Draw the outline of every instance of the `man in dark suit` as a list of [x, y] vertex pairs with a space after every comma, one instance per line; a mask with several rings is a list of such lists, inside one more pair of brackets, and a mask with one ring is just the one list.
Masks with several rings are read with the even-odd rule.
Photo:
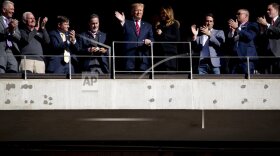
[[99, 16], [96, 14], [92, 14], [89, 21], [88, 26], [89, 24], [89, 30], [85, 32], [81, 33], [78, 41], [80, 48], [80, 54], [88, 56], [80, 58], [80, 61], [82, 65], [82, 71], [89, 71], [94, 72], [100, 74], [108, 73], [109, 68], [108, 63], [108, 49], [107, 49], [96, 42], [104, 44], [106, 41], [106, 33], [101, 32], [99, 29]]
[[14, 55], [19, 55], [20, 51], [17, 44], [19, 41], [21, 37], [20, 32], [18, 28], [18, 22], [16, 19], [12, 19], [12, 17], [14, 13], [14, 3], [10, 1], [4, 1], [2, 5], [2, 16], [0, 16], [0, 73], [11, 73], [18, 72], [18, 63]]
[[[149, 54], [150, 46], [151, 42], [154, 41], [153, 33], [152, 29], [152, 25], [146, 22], [142, 21], [142, 18], [144, 10], [144, 4], [140, 3], [136, 3], [132, 4], [132, 9], [131, 13], [133, 18], [132, 20], [126, 20], [125, 17], [124, 13], [120, 13], [116, 10], [115, 15], [120, 22], [123, 27], [124, 31], [124, 41], [127, 42], [131, 42], [129, 43], [125, 43], [124, 46], [125, 54], [123, 55], [128, 56], [128, 57], [125, 62], [125, 69], [128, 71], [144, 71], [150, 68], [150, 62], [151, 58], [148, 58]], [[135, 56], [135, 58], [133, 57], [131, 56]]]
[[[267, 43], [265, 47], [265, 56], [274, 56], [279, 57], [280, 55], [280, 25], [279, 8], [279, 4], [275, 3], [272, 3], [268, 5], [267, 9], [267, 13], [269, 17], [271, 22], [269, 24], [267, 21], [265, 17], [266, 16], [260, 17], [258, 18], [257, 22], [260, 24], [261, 28], [261, 35], [262, 35], [264, 39], [264, 44], [265, 42]], [[264, 59], [266, 60], [264, 64], [262, 65], [266, 65], [264, 73], [275, 74], [280, 74], [280, 60], [279, 58], [275, 59]]]
[[[239, 9], [236, 15], [237, 19], [236, 20], [230, 19], [228, 22], [228, 26], [229, 24], [230, 31], [228, 35], [229, 39], [233, 44], [233, 54], [234, 56], [238, 56], [240, 58], [234, 62], [233, 63], [232, 74], [248, 74], [248, 65], [249, 67], [250, 74], [253, 74], [255, 69], [255, 62], [257, 55], [256, 47], [254, 42], [259, 30], [258, 27], [257, 23], [251, 22], [249, 22], [249, 11], [246, 9]], [[248, 63], [246, 57], [250, 57], [249, 61], [249, 65]]]
[[70, 67], [71, 69], [71, 73], [75, 73], [79, 69], [77, 64], [78, 62], [76, 56], [75, 58], [75, 53], [78, 51], [79, 47], [77, 41], [76, 42], [75, 32], [74, 30], [68, 31], [69, 27], [69, 20], [67, 17], [63, 16], [58, 16], [57, 19], [57, 30], [54, 30], [49, 33], [51, 46], [52, 55], [57, 55], [50, 58], [48, 63], [47, 72], [52, 73], [65, 74], [69, 74], [70, 72]]

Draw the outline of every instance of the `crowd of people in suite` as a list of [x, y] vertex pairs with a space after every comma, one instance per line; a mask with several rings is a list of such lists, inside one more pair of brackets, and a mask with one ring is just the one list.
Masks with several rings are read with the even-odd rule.
[[[144, 10], [144, 3], [133, 3], [131, 6], [131, 12], [130, 16], [122, 12], [115, 11], [115, 17], [119, 22], [122, 29], [123, 39], [124, 43], [122, 47], [122, 65], [121, 69], [128, 72], [143, 71], [151, 70], [151, 66], [156, 71], [176, 72], [178, 69], [179, 47], [177, 43], [181, 41], [180, 32], [181, 29], [188, 29], [192, 32], [191, 41], [191, 51], [199, 55], [197, 70], [197, 74], [221, 74], [225, 73], [236, 74], [280, 74], [280, 29], [279, 4], [275, 3], [271, 3], [267, 5], [267, 14], [251, 21], [249, 9], [241, 8], [236, 11], [235, 18], [227, 20], [228, 27], [223, 30], [215, 28], [215, 17], [213, 13], [208, 13], [204, 16], [203, 25], [199, 26], [194, 24], [187, 28], [182, 28], [179, 21], [174, 16], [174, 9], [170, 6], [162, 6], [157, 19], [154, 23], [150, 23], [143, 20]], [[93, 72], [99, 74], [109, 74], [111, 71], [109, 61], [111, 58], [108, 47], [103, 45], [107, 44], [107, 33], [101, 31], [99, 15], [95, 14], [90, 15], [88, 19], [88, 29], [80, 33], [70, 29], [70, 19], [66, 16], [57, 16], [56, 21], [56, 29], [49, 31], [46, 29], [49, 18], [45, 17], [36, 17], [32, 12], [28, 11], [24, 12], [20, 21], [14, 18], [15, 4], [11, 1], [5, 0], [2, 5], [2, 14], [0, 17], [0, 73], [18, 73], [23, 72], [44, 74], [44, 73], [67, 74], [72, 73]], [[233, 58], [229, 60], [223, 58], [227, 50]], [[151, 48], [153, 48], [153, 61], [151, 61]], [[223, 66], [227, 66], [228, 71], [220, 70], [226, 68]], [[52, 56], [46, 58], [46, 55]]]

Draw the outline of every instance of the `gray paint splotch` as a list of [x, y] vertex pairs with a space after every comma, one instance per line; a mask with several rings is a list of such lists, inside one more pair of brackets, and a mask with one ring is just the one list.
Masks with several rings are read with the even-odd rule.
[[32, 89], [34, 87], [31, 85], [25, 84], [21, 86], [21, 89]]
[[29, 104], [32, 104], [36, 102], [32, 100], [29, 100], [31, 101], [25, 100], [24, 103], [27, 104], [28, 104], [29, 101]]
[[5, 102], [5, 104], [10, 104], [11, 103], [10, 99], [7, 99]]
[[15, 88], [15, 84], [11, 83], [12, 84], [9, 83], [7, 84], [6, 85], [6, 90], [8, 90], [8, 91], [13, 88], [14, 90]]
[[269, 87], [266, 83], [264, 86], [264, 89], [267, 89]]
[[242, 102], [241, 100], [241, 103], [244, 104], [248, 102], [248, 99], [246, 98], [244, 98]]
[[149, 99], [149, 102], [154, 102], [155, 100], [156, 99], [153, 98]]
[[213, 100], [213, 104], [217, 104], [218, 101], [215, 99]]
[[46, 95], [44, 95], [44, 99], [43, 104], [48, 105], [52, 105], [53, 103], [52, 104], [53, 97], [49, 97]]

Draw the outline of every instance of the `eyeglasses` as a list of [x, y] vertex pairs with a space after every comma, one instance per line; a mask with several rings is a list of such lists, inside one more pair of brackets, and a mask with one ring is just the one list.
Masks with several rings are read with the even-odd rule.
[[239, 12], [235, 14], [238, 15], [244, 14], [246, 13]]

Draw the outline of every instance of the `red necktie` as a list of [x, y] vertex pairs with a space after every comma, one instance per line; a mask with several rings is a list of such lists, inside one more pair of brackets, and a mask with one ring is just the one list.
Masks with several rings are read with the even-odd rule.
[[138, 20], [135, 20], [136, 32], [137, 36], [139, 36], [140, 32], [140, 27], [138, 23]]
[[275, 22], [273, 19], [271, 23], [272, 25], [273, 27], [275, 23]]

